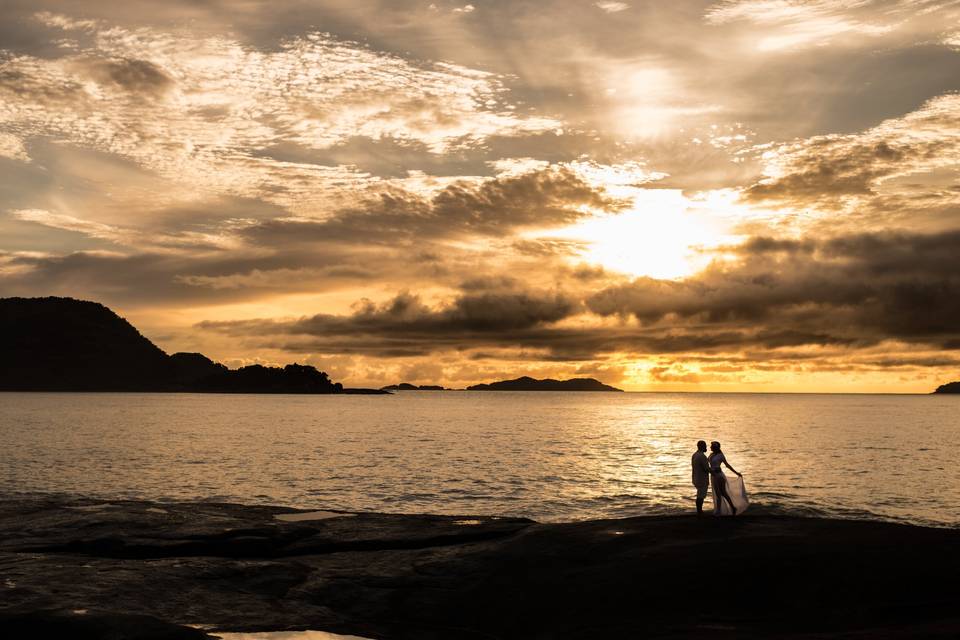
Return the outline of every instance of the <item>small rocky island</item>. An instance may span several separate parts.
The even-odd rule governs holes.
[[[450,390],[440,385],[416,385],[404,382],[402,383],[381,387],[381,390],[388,391],[443,391]]]
[[[467,391],[564,391],[623,392],[623,390],[605,384],[593,378],[578,378],[565,380],[543,379],[536,379],[526,376],[515,379],[495,382],[487,384],[480,384],[467,387]]]
[[[932,393],[937,394],[960,394],[960,381],[955,381],[940,386]]]
[[[233,370],[198,353],[165,353],[123,318],[101,304],[69,298],[47,297],[43,298],[0,298],[0,391],[104,391],[321,394],[357,393],[389,393],[381,390],[345,389],[341,383],[331,381],[328,374],[309,365],[289,364],[283,367],[252,365]]]

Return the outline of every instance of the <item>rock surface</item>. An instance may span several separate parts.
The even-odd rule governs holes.
[[[939,386],[933,393],[940,394],[960,394],[960,381],[957,381],[944,384]]]
[[[316,520],[285,521],[275,516],[308,512],[279,507],[202,503],[102,502],[47,497],[0,501],[0,637],[26,637],[23,629],[48,630],[63,637],[168,638],[204,637],[189,624],[224,631],[317,629],[378,639],[691,637],[703,634],[713,638],[877,638],[956,637],[960,630],[960,591],[955,584],[960,565],[960,531],[868,522],[804,519],[754,513],[731,520],[688,516],[648,517],[560,524],[537,524],[526,519],[316,512]]]

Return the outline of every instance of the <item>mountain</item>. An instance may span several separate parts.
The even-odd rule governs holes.
[[[176,391],[238,393],[345,393],[341,383],[333,383],[326,374],[311,366],[294,364],[283,367],[268,367],[257,365],[231,370],[199,353],[177,353],[169,356],[137,331],[131,324],[108,308],[98,303],[67,298],[49,297],[45,298],[0,298],[0,390],[11,391]]]
[[[604,384],[594,378],[579,378],[559,381],[552,379],[546,379],[540,380],[524,376],[516,379],[495,382],[488,384],[480,384],[467,387],[467,391],[587,391],[622,392],[623,390]]]
[[[388,391],[442,391],[447,389],[442,386],[436,385],[415,385],[408,383],[398,383],[400,384],[389,385],[381,388],[381,390]]]
[[[0,298],[0,389],[9,390],[87,391],[102,390],[131,391],[153,390],[170,382],[171,366],[169,357],[122,318],[98,303],[64,298]]]
[[[960,394],[960,381],[955,382],[951,382],[940,386],[932,393],[939,394]]]

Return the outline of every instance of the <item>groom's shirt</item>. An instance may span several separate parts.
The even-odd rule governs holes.
[[[694,486],[701,487],[709,484],[710,468],[709,462],[706,456],[703,452],[697,451],[692,455],[692,481]]]

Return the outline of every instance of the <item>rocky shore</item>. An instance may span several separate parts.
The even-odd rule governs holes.
[[[204,638],[219,631],[264,631],[314,629],[378,639],[581,638],[684,638],[703,635],[713,638],[956,638],[960,632],[960,531],[871,522],[797,518],[755,513],[731,520],[689,516],[647,517],[547,525],[514,518],[302,512],[290,508],[204,503],[107,502],[54,498],[0,500],[0,637],[138,638]]]

